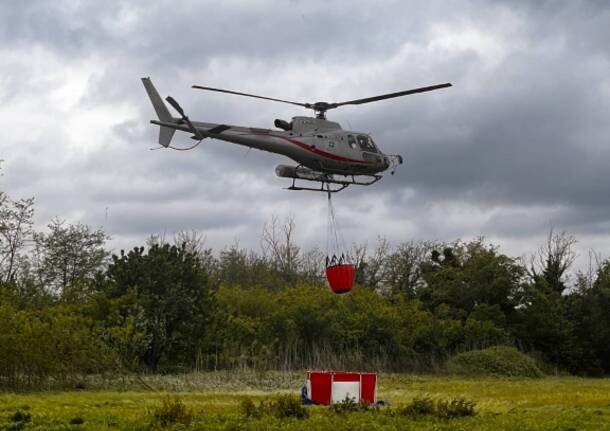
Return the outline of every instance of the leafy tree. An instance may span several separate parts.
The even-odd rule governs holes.
[[[567,297],[563,294],[566,289],[566,280],[567,272],[573,263],[575,256],[573,249],[575,238],[564,232],[557,234],[551,229],[545,243],[539,250],[537,255],[532,260],[529,271],[530,281],[525,288],[523,294],[523,307],[519,310],[520,322],[514,326],[513,331],[522,344],[527,348],[539,351],[547,361],[564,369],[573,371],[579,368],[579,362],[583,355],[583,346],[576,337],[575,333],[574,322],[569,319],[567,311]]]
[[[429,258],[430,254],[434,248],[434,244],[426,242],[410,242],[401,244],[391,253],[387,257],[384,266],[384,278],[390,290],[394,294],[402,293],[409,298],[414,298],[416,290],[421,286],[422,282],[421,265]]]
[[[512,318],[519,303],[525,270],[516,259],[500,254],[494,246],[486,244],[480,239],[466,243],[458,243],[451,246],[445,246],[441,253],[435,250],[431,253],[430,260],[421,264],[423,284],[416,291],[417,296],[430,311],[442,304],[446,304],[452,317],[464,320],[469,316],[474,317],[482,315],[477,310],[486,306],[487,314],[494,309],[497,315],[485,317],[491,321],[504,322]],[[495,306],[492,310],[488,306]]]
[[[49,233],[35,233],[34,238],[36,244],[33,259],[33,264],[39,283],[54,292],[63,294],[68,287],[72,286],[78,281],[92,278],[106,264],[109,253],[104,247],[106,242],[109,238],[101,228],[94,230],[88,226],[80,223],[67,225],[63,220],[55,219],[48,225]]]
[[[592,278],[580,274],[577,281],[577,289],[566,297],[568,319],[573,323],[575,336],[582,348],[577,370],[590,374],[610,373],[610,260],[605,260],[599,264],[597,271]]]
[[[547,284],[539,285],[535,283],[526,287],[524,295],[524,305],[520,312],[520,322],[516,325],[512,329],[522,346],[529,350],[534,350],[541,353],[544,360],[563,369],[574,371],[578,366],[578,359],[582,354],[581,347],[574,333],[573,322],[567,320],[565,298],[555,291],[549,292],[544,289],[548,288]]]
[[[154,244],[146,253],[143,247],[133,249],[126,254],[122,252],[120,256],[112,256],[112,262],[107,270],[108,283],[101,287],[110,300],[127,299],[120,307],[118,314],[123,323],[128,322],[134,328],[142,329],[144,346],[139,360],[152,371],[157,371],[174,368],[179,365],[192,366],[200,350],[204,348],[201,341],[213,315],[212,287],[209,282],[208,275],[197,253],[188,250],[185,245],[179,247],[167,244]],[[136,336],[138,331],[132,331],[131,335]]]
[[[610,260],[605,260],[598,271],[596,280],[589,294],[591,303],[581,315],[591,326],[588,331],[591,337],[591,345],[595,346],[594,350],[601,363],[602,368],[606,373],[610,373]]]

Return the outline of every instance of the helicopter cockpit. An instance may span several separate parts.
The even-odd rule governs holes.
[[[377,153],[378,151],[371,137],[370,136],[362,135],[357,135],[357,139],[359,146],[361,150],[366,151]]]

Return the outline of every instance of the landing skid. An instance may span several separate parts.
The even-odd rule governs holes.
[[[290,190],[299,190],[316,191],[328,193],[336,193],[345,189],[350,185],[361,185],[366,186],[374,184],[383,177],[380,175],[343,175],[341,176],[347,179],[338,179],[332,174],[323,174],[314,178],[306,178],[302,177],[298,178],[294,177],[292,179],[292,185],[285,189]],[[296,184],[296,179],[312,182],[321,183],[319,188],[300,186]],[[363,177],[367,179],[359,179]]]

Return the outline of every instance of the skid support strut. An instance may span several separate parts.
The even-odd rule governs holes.
[[[294,175],[290,175],[292,182],[291,186],[286,189],[291,190],[300,190],[315,191],[327,193],[336,193],[343,190],[351,185],[361,185],[366,186],[374,184],[383,177],[380,175],[365,175],[367,174],[357,175],[352,174],[346,175],[331,174],[312,171],[305,174],[299,174],[299,169],[303,165],[298,165],[294,170]],[[297,184],[297,180],[300,180],[319,183],[320,187],[311,187]]]

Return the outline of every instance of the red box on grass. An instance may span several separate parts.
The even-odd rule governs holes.
[[[335,371],[307,371],[307,390],[308,398],[316,404],[320,404],[327,405],[333,403],[339,403],[343,401],[347,398],[357,402],[365,402],[371,404],[377,403],[377,377],[376,373],[351,372]]]

